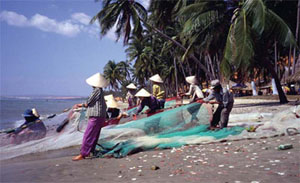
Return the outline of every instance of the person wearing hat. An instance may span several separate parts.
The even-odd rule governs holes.
[[[148,113],[154,113],[156,109],[161,109],[160,102],[153,96],[151,96],[151,94],[149,92],[142,88],[141,90],[137,92],[136,97],[140,97],[139,98],[141,101],[140,105],[139,105],[137,110],[136,115],[140,113],[146,105],[147,106],[148,106],[150,110],[149,111]]]
[[[40,115],[39,114],[35,108],[31,109],[28,109],[24,111],[23,117],[25,118],[25,122],[19,127],[14,130],[11,136],[13,137],[12,143],[16,143],[18,144],[22,142],[23,141],[36,140],[45,137],[47,129],[42,120],[39,119]]]
[[[226,89],[227,88],[222,88],[222,87],[219,80],[214,80],[212,81],[211,82],[211,92],[208,97],[204,98],[203,100],[204,102],[208,102],[214,100],[216,100],[216,104],[217,102],[219,105],[215,112],[213,116],[213,121],[212,119],[211,127],[212,129],[217,127],[218,125],[221,129],[227,127],[230,113],[233,107],[234,100],[233,98],[233,94]]]
[[[135,92],[137,88],[133,83],[130,84],[125,87],[129,90],[128,91],[126,95],[126,98],[128,102],[128,106],[129,104],[128,109],[129,109],[135,106],[137,101],[136,100],[135,95],[134,97],[135,93]]]
[[[120,119],[124,116],[128,116],[127,113],[121,111],[118,107],[118,105],[114,98],[112,94],[110,95],[104,96],[105,102],[106,100],[107,110],[107,117],[105,118],[110,119],[114,119],[114,118],[119,120]]]
[[[197,84],[198,82],[196,78],[196,76],[188,76],[187,78],[186,76],[186,81],[190,84],[189,91],[186,93],[182,94],[182,96],[192,96],[191,100],[192,102],[198,100],[196,99],[200,99],[204,98],[204,96],[200,88]]]
[[[153,83],[152,91],[152,95],[160,102],[160,106],[163,108],[164,108],[165,100],[165,91],[161,88],[163,88],[162,85],[163,81],[159,75],[160,74],[157,74],[151,77],[150,78],[150,79]]]
[[[101,128],[104,126],[106,117],[106,109],[107,107],[104,98],[103,88],[105,88],[109,84],[105,78],[99,73],[97,73],[86,79],[87,84],[88,84],[93,87],[93,90],[91,94],[85,103],[81,104],[77,104],[72,108],[86,107],[87,109],[86,115],[88,118],[88,124],[84,134],[83,140],[81,148],[80,153],[79,155],[72,158],[73,161],[76,161],[81,160],[88,156],[92,152],[94,152],[96,145],[100,135]]]

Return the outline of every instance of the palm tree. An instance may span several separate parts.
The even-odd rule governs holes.
[[[102,10],[96,15],[92,18],[91,23],[92,23],[98,20],[101,28],[101,35],[105,35],[116,23],[117,27],[115,32],[117,36],[117,41],[123,33],[124,37],[124,44],[127,44],[131,35],[132,34],[136,36],[141,40],[142,32],[142,28],[141,21],[145,26],[159,34],[164,38],[170,41],[174,44],[181,48],[184,51],[188,50],[178,41],[173,39],[169,36],[165,34],[160,30],[150,25],[147,21],[147,12],[145,8],[139,3],[134,0],[104,0],[102,4]],[[210,75],[211,75],[207,70],[205,66],[192,54],[190,56],[194,61],[199,62],[199,65],[203,71]],[[134,26],[133,31],[131,28],[131,21]]]
[[[275,81],[279,94],[280,103],[287,103],[288,101],[281,87],[281,84],[277,74],[274,69],[274,64],[268,57],[268,49],[271,49],[274,41],[277,40],[281,45],[286,46],[291,44],[295,45],[295,41],[292,32],[283,20],[272,11],[266,7],[261,0],[252,1],[250,0],[246,0],[239,9],[236,9],[235,14],[235,18],[232,23],[228,34],[223,64],[230,64],[234,66],[236,71],[237,70],[247,71],[252,65],[260,64],[268,70]],[[224,69],[225,73],[229,70]]]
[[[109,60],[107,64],[105,65],[103,73],[104,73],[104,77],[108,80],[109,83],[111,88],[115,90],[118,90],[119,86],[119,84],[118,84],[121,79],[122,75],[121,77],[120,68],[119,70],[118,66],[115,61]]]
[[[211,53],[221,52],[217,50],[224,50],[224,55],[222,54],[220,60],[223,60],[220,66],[224,75],[229,77],[235,71],[241,71],[241,73],[247,73],[248,70],[258,64],[262,65],[269,71],[276,82],[276,85],[279,91],[280,103],[286,103],[287,101],[286,97],[281,89],[280,82],[272,64],[268,58],[268,50],[273,45],[271,41],[276,39],[279,43],[285,46],[290,44],[294,44],[293,36],[289,28],[282,19],[269,9],[267,9],[262,0],[255,0],[235,1],[231,0],[223,1],[204,1],[198,1],[180,10],[179,14],[190,17],[186,20],[184,31],[191,35],[190,44],[189,48],[193,48],[198,42],[205,42],[206,46]],[[222,42],[224,33],[228,35],[225,45]],[[210,51],[215,47],[220,47],[214,51]],[[221,31],[221,29],[223,34],[217,33]]]
[[[147,16],[147,12],[145,8],[139,3],[133,0],[102,0],[102,9],[97,15],[92,18],[91,23],[92,23],[98,20],[101,28],[101,35],[106,35],[109,30],[116,24],[116,30],[115,32],[118,40],[124,34],[124,44],[127,44],[131,34],[137,35],[140,39],[142,31],[142,26],[140,21],[140,17],[144,18]],[[131,25],[135,26],[132,29]]]

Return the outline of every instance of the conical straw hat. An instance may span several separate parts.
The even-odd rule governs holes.
[[[107,107],[110,108],[117,108],[118,106],[118,105],[114,98],[112,94],[110,95],[104,96],[104,98],[106,102]]]
[[[157,74],[151,77],[150,78],[151,81],[159,83],[163,83],[163,81],[159,75],[160,74]]]
[[[38,118],[40,117],[39,113],[38,112],[34,107],[32,110],[33,115]]]
[[[186,76],[186,81],[190,84],[196,84],[197,82],[196,76],[188,76],[187,78]]]
[[[150,97],[151,95],[149,92],[142,88],[142,89],[138,91],[135,95],[137,97]]]
[[[87,79],[86,78],[86,82],[90,85],[94,87],[104,88],[108,86],[109,83],[108,82],[100,73],[97,73],[93,75]]]
[[[125,87],[128,89],[137,89],[137,87],[132,83],[128,85]]]

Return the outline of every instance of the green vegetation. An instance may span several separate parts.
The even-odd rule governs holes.
[[[94,16],[91,22],[98,21],[101,29],[100,33],[103,37],[115,24],[117,39],[122,37],[129,61],[116,63],[109,60],[104,70],[104,75],[110,82],[111,87],[115,90],[124,90],[125,86],[132,81],[143,87],[147,86],[148,78],[157,73],[164,79],[167,94],[176,94],[176,79],[181,86],[185,83],[184,78],[189,75],[196,75],[202,83],[208,83],[211,79],[232,80],[236,82],[263,81],[266,85],[273,77],[278,90],[280,102],[284,104],[288,101],[281,87],[281,81],[285,71],[285,66],[289,66],[289,74],[295,74],[295,57],[300,54],[297,45],[299,22],[299,1],[274,1],[252,0],[220,0],[216,1],[204,0],[152,0],[147,11],[137,0],[103,0],[100,12]],[[289,56],[287,62],[282,56]],[[292,48],[295,52],[292,60]],[[290,73],[291,64],[294,64]]]

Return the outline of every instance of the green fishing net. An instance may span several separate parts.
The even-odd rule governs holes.
[[[120,158],[136,152],[154,149],[161,149],[177,147],[190,144],[196,144],[213,141],[215,140],[224,138],[230,135],[236,135],[241,133],[245,128],[239,127],[226,128],[214,131],[208,130],[210,120],[212,119],[212,112],[210,104],[194,103],[175,108],[168,109],[163,112],[137,120],[114,126],[112,126],[102,129],[100,138],[97,146],[95,155],[99,157],[111,156],[116,158]]]

